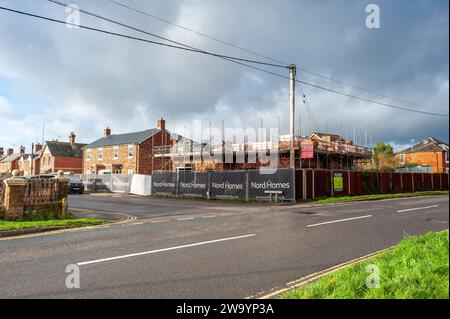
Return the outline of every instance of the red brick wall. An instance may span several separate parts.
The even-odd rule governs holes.
[[[80,158],[66,157],[55,157],[53,162],[54,164],[53,168],[53,172],[57,173],[60,169],[66,172],[79,173],[77,174],[82,173],[82,159]]]
[[[414,163],[420,166],[432,166],[432,173],[445,173],[447,168],[450,166],[445,161],[445,152],[443,151],[441,152],[423,152],[411,153],[405,154],[405,161],[398,163],[402,166]],[[399,155],[397,158],[400,159]]]

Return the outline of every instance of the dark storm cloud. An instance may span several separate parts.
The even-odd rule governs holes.
[[[288,82],[226,61],[79,30],[70,30],[62,26],[0,12],[0,81],[5,83],[5,89],[0,88],[3,104],[9,104],[9,112],[0,102],[0,117],[3,122],[17,123],[17,116],[23,116],[29,130],[13,135],[2,132],[0,144],[13,140],[27,142],[39,135],[43,117],[48,121],[48,135],[65,137],[70,129],[79,132],[79,136],[87,142],[97,138],[104,126],[110,125],[115,133],[149,128],[160,115],[167,118],[169,127],[188,125],[195,119],[217,123],[224,118],[229,127],[245,121],[256,125],[262,117],[265,124],[272,126],[279,113],[283,128],[288,124]],[[448,112],[448,1],[376,1],[381,10],[381,30],[368,30],[365,25],[367,1],[233,1],[126,1],[131,5],[235,44],[365,88],[434,108],[441,112]],[[448,140],[448,119],[402,112],[377,105],[357,101],[304,86],[321,129],[340,132],[341,122],[352,133],[354,127],[368,131],[374,140],[385,140],[400,144],[430,136]],[[71,1],[86,9],[206,50],[255,59],[259,58],[115,6],[105,0],[93,1]],[[65,19],[64,8],[42,1],[0,1],[3,5]],[[397,104],[401,103],[369,95],[299,71],[300,79],[347,92]],[[81,23],[144,37],[140,34],[81,15]],[[303,132],[307,129],[307,114],[302,107],[300,114]],[[33,99],[34,108],[25,100]],[[286,75],[286,70],[273,70]]]

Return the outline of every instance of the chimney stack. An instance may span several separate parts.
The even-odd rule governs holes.
[[[20,154],[23,155],[25,154],[25,148],[26,147],[22,146],[20,148]]]
[[[35,153],[37,153],[42,150],[43,146],[42,148],[42,144],[38,143],[35,145]]]
[[[14,154],[14,149],[10,148],[9,148],[7,152],[8,157],[9,156]]]
[[[111,135],[111,129],[108,127],[104,129],[104,136],[107,137]]]
[[[4,156],[4,148],[2,147],[0,147],[0,157]]]
[[[69,136],[69,141],[71,145],[74,145],[76,140],[76,136],[74,132],[71,132]]]
[[[157,129],[164,130],[165,130],[165,123],[166,121],[161,117],[162,118],[158,119],[157,124]]]

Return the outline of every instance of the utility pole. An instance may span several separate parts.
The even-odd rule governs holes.
[[[295,85],[296,71],[296,67],[293,63],[290,66],[290,137],[291,141],[290,164],[292,169],[295,169]]]

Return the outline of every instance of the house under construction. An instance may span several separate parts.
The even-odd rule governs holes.
[[[224,141],[218,145],[212,145],[208,143],[197,143],[188,139],[179,142],[175,147],[159,148],[154,150],[155,157],[159,157],[167,163],[163,169],[167,171],[178,170],[211,171],[256,169],[265,168],[291,168],[290,158],[291,150],[290,136],[280,135],[276,143],[273,139],[268,141],[236,143]],[[359,165],[370,162],[372,155],[371,149],[356,145],[338,135],[319,133],[314,133],[309,136],[296,137],[293,149],[295,154],[295,168],[326,169],[339,169],[354,170],[359,169]]]

